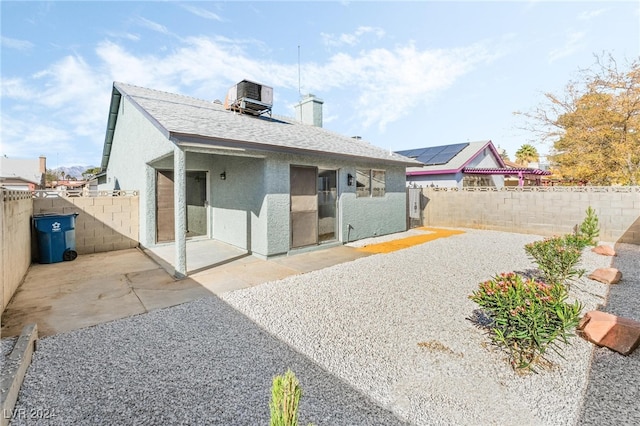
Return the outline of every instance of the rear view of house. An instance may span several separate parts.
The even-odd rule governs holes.
[[[140,191],[140,243],[146,248],[173,241],[176,246],[176,275],[186,275],[185,242],[187,238],[207,238],[219,240],[264,258],[286,254],[299,249],[387,234],[405,230],[405,172],[407,166],[420,164],[415,160],[386,151],[361,140],[343,136],[322,129],[322,101],[312,96],[303,99],[297,107],[298,120],[271,117],[272,88],[244,80],[230,89],[223,104],[114,82],[101,167],[105,175],[99,189],[134,189]]]

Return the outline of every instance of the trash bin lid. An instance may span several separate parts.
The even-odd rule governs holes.
[[[45,218],[64,217],[73,216],[77,216],[80,214],[75,212],[73,213],[44,213],[34,214],[33,216],[34,220],[36,218]]]

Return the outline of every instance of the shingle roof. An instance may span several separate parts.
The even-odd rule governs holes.
[[[134,103],[171,138],[179,143],[187,139],[201,139],[205,143],[212,140],[231,141],[239,145],[261,150],[320,154],[363,158],[406,165],[417,165],[419,162],[375,146],[363,141],[337,134],[318,127],[302,124],[290,119],[258,117],[234,113],[225,109],[219,104],[186,96],[115,82],[112,99],[121,95],[126,97]],[[111,140],[105,140],[105,152],[107,147]]]

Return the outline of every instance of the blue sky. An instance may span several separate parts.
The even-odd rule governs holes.
[[[580,69],[593,65],[596,53],[610,52],[620,64],[640,56],[640,2],[549,2],[545,1],[441,2],[272,2],[82,1],[25,2],[1,1],[1,105],[0,154],[19,159],[46,155],[49,167],[100,164],[113,80],[210,100],[223,99],[229,87],[245,78],[274,88],[274,114],[294,116],[293,106],[302,94],[312,93],[324,100],[324,128],[349,136],[359,136],[376,146],[397,150],[489,139],[506,150],[512,158],[521,144],[531,142],[532,135],[522,130],[523,118],[513,115],[513,111],[528,111],[543,101],[542,92],[560,93]],[[541,154],[548,152],[546,145],[536,145]]]

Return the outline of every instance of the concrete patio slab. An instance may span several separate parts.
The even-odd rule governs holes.
[[[199,268],[185,279],[177,280],[168,271],[167,262],[171,261],[172,246],[168,245],[152,252],[132,249],[84,255],[71,262],[31,265],[23,282],[2,314],[0,337],[17,336],[26,324],[37,323],[40,336],[47,336],[86,327],[183,303],[261,284],[351,261],[372,254],[354,247],[336,245],[267,260],[257,258],[226,244],[214,241],[190,240],[187,244],[190,269]],[[412,233],[397,233],[396,238],[404,238]]]
[[[218,267],[208,267],[182,280],[177,280],[164,268],[139,249],[132,249],[79,256],[75,261],[50,264],[33,264],[2,316],[1,337],[17,336],[25,324],[38,323],[40,336],[47,336],[90,326],[235,290],[329,266],[363,256],[353,248],[337,247],[280,258],[274,261],[264,260],[235,251],[223,250],[213,257],[210,252],[215,245],[190,242],[190,252],[194,247],[207,250],[207,256],[200,256],[201,266],[215,258],[220,262]]]

